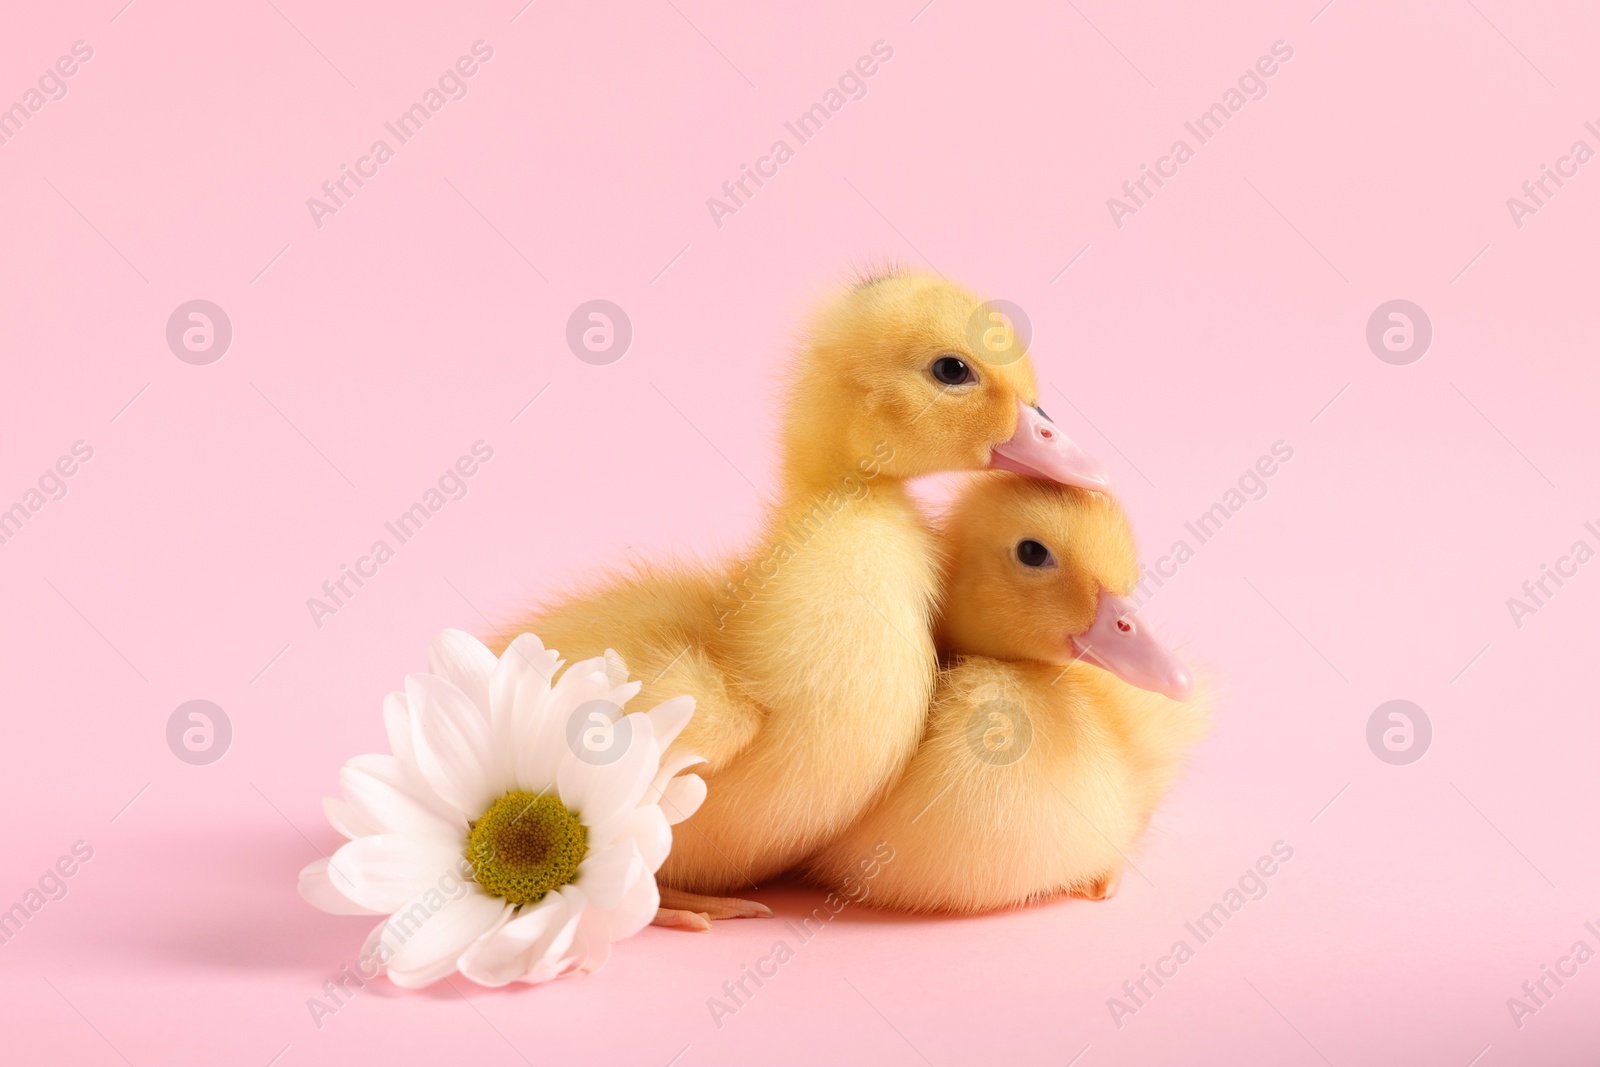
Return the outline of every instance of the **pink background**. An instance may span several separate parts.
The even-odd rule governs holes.
[[[345,1062],[881,1063],[1571,1064],[1597,1048],[1600,962],[1591,962],[1519,1030],[1505,1002],[1600,920],[1593,651],[1600,563],[1590,563],[1519,629],[1504,602],[1598,521],[1593,245],[1600,232],[1600,162],[1591,162],[1519,230],[1504,203],[1600,118],[1595,16],[1576,3],[1232,4],[803,4],[779,12],[720,0],[392,6],[108,0],[17,9],[0,39],[0,101],[14,101],[80,38],[95,55],[0,152],[6,254],[0,267],[0,508],[14,503],[79,439],[95,454],[0,552],[5,720],[0,908],[15,902],[79,839],[95,855],[0,953],[8,1062],[302,1064]],[[784,932],[777,922],[724,923],[705,937],[647,929],[595,976],[530,990],[368,988],[318,1029],[305,1004],[357,951],[368,921],[317,914],[295,896],[294,872],[337,840],[319,813],[344,758],[382,746],[379,704],[445,625],[476,630],[596,566],[676,548],[731,549],[749,538],[774,475],[775,386],[807,305],[855,267],[887,259],[929,265],[1030,311],[1046,409],[1112,468],[1151,562],[1279,439],[1295,456],[1157,596],[1150,614],[1226,687],[1218,719],[1114,899],[953,922],[846,911],[719,1030],[705,1003]],[[480,438],[495,457],[347,606],[316,628],[304,604]],[[1105,1004],[1279,839],[1296,851],[1269,886],[1119,1030]],[[1254,100],[1119,230],[1104,203],[1280,39],[1295,51]],[[304,204],[480,38],[495,57],[319,231]],[[868,86],[719,230],[704,204],[881,39],[895,50]],[[1435,327],[1431,350],[1409,367],[1380,363],[1363,338],[1372,309],[1396,297],[1420,303]],[[209,367],[179,362],[163,338],[172,309],[196,297],[218,302],[234,323],[232,348]],[[1432,749],[1409,767],[1380,763],[1364,740],[1372,709],[1395,697],[1416,701],[1434,723]],[[593,297],[625,307],[635,338],[619,363],[592,367],[565,346],[566,317]],[[164,741],[172,709],[199,697],[224,707],[235,737],[219,763],[190,767]],[[821,897],[793,886],[762,894],[791,920]]]

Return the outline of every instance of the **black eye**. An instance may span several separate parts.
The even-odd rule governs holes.
[[[1038,541],[1026,539],[1018,543],[1016,550],[1017,558],[1023,565],[1034,568],[1040,568],[1054,565],[1055,561],[1049,549]]]
[[[965,361],[955,356],[946,355],[934,361],[930,368],[931,374],[941,383],[950,386],[963,384],[976,380],[971,370]]]

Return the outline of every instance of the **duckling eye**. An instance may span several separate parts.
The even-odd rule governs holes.
[[[946,355],[935,360],[930,368],[930,372],[936,380],[948,386],[960,385],[976,380],[970,368],[964,360],[952,355]]]
[[[1019,562],[1028,567],[1039,568],[1055,565],[1055,561],[1049,549],[1038,541],[1030,539],[1026,539],[1018,543],[1016,553]]]

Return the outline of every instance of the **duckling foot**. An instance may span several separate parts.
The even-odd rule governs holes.
[[[697,932],[705,932],[711,929],[710,917],[702,913],[679,909],[658,908],[657,914],[651,925],[681,928]]]
[[[712,919],[757,918],[770,918],[773,914],[768,907],[757,902],[728,897],[705,896],[665,887],[660,887],[660,905],[654,925],[676,927],[698,931],[710,930]]]
[[[1110,873],[1088,886],[1076,891],[1072,895],[1086,900],[1101,901],[1109,899],[1114,896],[1120,886],[1122,871],[1117,870]]]

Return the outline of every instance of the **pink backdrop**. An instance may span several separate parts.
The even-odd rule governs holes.
[[[1570,1063],[1595,1050],[1600,964],[1590,961],[1518,1020],[1506,1003],[1600,928],[1593,657],[1600,563],[1586,563],[1518,619],[1506,603],[1581,540],[1600,549],[1593,294],[1600,165],[1569,156],[1576,140],[1600,150],[1594,13],[1489,0],[1215,5],[824,3],[773,11],[715,0],[412,6],[101,0],[12,11],[0,47],[4,201],[0,508],[23,507],[0,551],[5,712],[0,908],[53,893],[0,951],[8,1062],[87,1064],[417,1062],[791,1063]],[[1046,408],[1113,469],[1150,563],[1183,539],[1195,550],[1148,609],[1226,688],[1218,719],[1114,899],[952,922],[845,912],[719,1029],[705,1004],[782,934],[777,922],[724,923],[708,936],[647,929],[596,976],[529,990],[367,988],[319,1028],[306,1005],[356,954],[368,921],[317,914],[295,896],[294,872],[336,841],[318,808],[345,757],[381,747],[379,704],[445,625],[476,630],[595,566],[677,547],[710,552],[748,538],[774,477],[775,385],[805,307],[850,270],[886,258],[936,268],[1029,311]],[[305,603],[480,440],[494,457],[337,612],[314,622]],[[1119,1027],[1107,1005],[1280,840],[1294,852],[1253,900]],[[580,361],[564,340],[568,315],[592,298],[626,309],[632,345],[609,366]],[[224,758],[204,766],[176,759],[165,733],[174,708],[196,698],[221,706],[233,732]],[[1393,766],[1368,747],[1368,718],[1390,699],[1414,701],[1433,726],[1425,757]],[[1368,347],[1368,317],[1392,299],[1419,305],[1433,330],[1423,358],[1397,366]],[[167,320],[188,300],[213,301],[233,327],[223,358],[200,366],[173,354]],[[1187,528],[1280,440],[1294,456],[1202,546]],[[892,53],[806,144],[785,130],[881,40]],[[481,40],[492,51],[404,144],[385,130]],[[1186,129],[1281,42],[1292,51],[1204,144]],[[714,220],[706,202],[784,138],[794,152],[736,211]],[[1194,153],[1137,204],[1120,190],[1182,138]],[[345,165],[369,174],[331,214],[306,207]],[[792,920],[820,896],[791,886],[764,895]],[[393,158],[361,163],[381,137]]]

